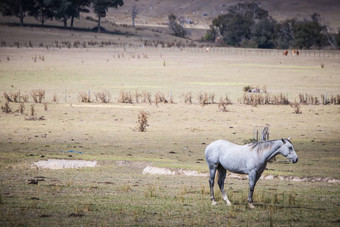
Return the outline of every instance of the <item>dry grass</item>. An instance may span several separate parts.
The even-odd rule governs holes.
[[[204,160],[204,149],[210,142],[221,138],[240,144],[247,138],[251,137],[253,126],[270,124],[271,139],[291,136],[293,144],[299,155],[299,162],[295,165],[283,163],[287,160],[280,155],[277,162],[269,163],[264,173],[282,176],[317,177],[332,177],[340,179],[338,168],[338,118],[339,106],[331,105],[302,106],[303,115],[293,114],[292,107],[285,105],[260,105],[256,108],[238,103],[243,86],[265,81],[273,94],[288,94],[291,101],[301,92],[319,96],[321,91],[328,94],[327,99],[338,92],[337,84],[338,58],[328,58],[327,67],[321,70],[319,58],[286,59],[279,66],[280,56],[249,56],[214,53],[204,54],[177,49],[162,52],[167,64],[164,68],[158,52],[147,48],[148,59],[129,59],[127,52],[124,58],[112,59],[112,54],[122,53],[122,48],[85,49],[18,49],[2,48],[1,59],[11,55],[9,62],[3,60],[0,81],[3,90],[9,91],[12,84],[24,91],[36,86],[45,87],[47,95],[55,93],[61,98],[67,92],[67,103],[49,103],[49,111],[44,112],[48,121],[25,121],[23,115],[1,114],[0,122],[6,129],[0,130],[1,156],[0,162],[1,194],[0,218],[4,225],[60,225],[60,219],[66,225],[142,225],[182,225],[186,226],[233,225],[285,226],[290,225],[333,225],[338,218],[337,206],[339,202],[338,185],[324,182],[294,182],[275,180],[259,180],[255,190],[255,200],[256,210],[248,210],[246,202],[248,182],[227,177],[225,188],[235,206],[227,208],[219,195],[217,206],[212,207],[209,198],[209,186],[206,177],[160,176],[142,175],[142,169],[149,163],[159,167],[192,169],[203,172],[209,171]],[[214,92],[218,98],[227,92],[234,104],[227,106],[230,111],[226,114],[217,111],[217,105],[206,105],[203,110],[199,105],[187,105],[183,99],[175,105],[144,105],[142,96],[138,105],[113,104],[69,105],[77,102],[78,91],[86,91],[91,88],[101,90],[108,89],[118,97],[121,89],[145,89],[150,93],[158,91],[173,91],[175,95],[191,90],[195,100],[200,90],[208,94]],[[42,171],[31,168],[31,163],[47,157],[92,160],[98,160],[100,166],[90,169],[51,171]],[[136,119],[141,107],[150,114],[146,133],[136,133]],[[44,64],[34,63],[30,58],[35,54],[42,54],[49,57]],[[46,177],[36,185],[28,185],[27,179],[38,175]],[[57,151],[81,150],[84,154],[72,154]],[[35,104],[37,115],[44,106]],[[127,161],[125,165],[117,165],[116,160]],[[35,74],[36,80],[31,80],[31,74]],[[0,101],[4,104],[6,100],[2,96]]]

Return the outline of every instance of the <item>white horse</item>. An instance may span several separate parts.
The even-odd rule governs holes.
[[[243,174],[248,174],[249,178],[249,192],[248,201],[250,208],[254,208],[253,201],[253,194],[256,183],[264,170],[266,168],[267,162],[278,154],[281,154],[294,163],[298,162],[298,157],[289,138],[288,139],[272,140],[243,145],[238,145],[224,140],[220,140],[213,142],[206,147],[205,153],[205,157],[209,167],[210,175],[209,181],[210,187],[210,193],[212,204],[216,204],[213,187],[214,187],[214,181],[216,169],[219,171],[218,184],[222,194],[222,196],[229,207],[232,203],[229,201],[224,189],[224,181],[226,177],[226,172],[227,170],[234,173]]]

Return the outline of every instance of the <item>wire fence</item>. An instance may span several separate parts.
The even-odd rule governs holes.
[[[53,41],[33,41],[21,40],[17,41],[9,40],[0,40],[0,47],[2,48],[6,47],[15,48],[47,48],[45,49],[54,48],[80,48],[84,49],[89,48],[117,48],[125,51],[130,50],[147,50],[154,51],[177,52],[202,53],[213,54],[236,55],[241,55],[248,56],[246,55],[265,56],[283,56],[285,49],[270,49],[248,48],[224,47],[217,47],[205,44],[183,43],[184,42],[173,43],[155,42],[134,44],[118,43],[111,41],[81,41],[77,40]],[[318,57],[340,57],[340,50],[325,50],[299,50],[299,56]],[[297,57],[297,55],[293,53],[291,48],[288,52],[287,57],[292,56]]]

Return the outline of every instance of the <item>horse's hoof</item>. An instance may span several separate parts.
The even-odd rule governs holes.
[[[227,203],[227,206],[232,206],[232,204],[229,200]]]
[[[249,208],[254,209],[256,207],[252,204],[254,203],[247,203],[249,204]]]
[[[218,202],[214,201],[212,203],[213,207],[215,205],[217,205],[217,203]]]

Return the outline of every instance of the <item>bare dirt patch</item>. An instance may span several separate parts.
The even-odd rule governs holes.
[[[93,161],[75,160],[55,159],[50,159],[46,160],[42,160],[34,163],[33,166],[35,166],[39,168],[40,169],[55,169],[74,168],[79,169],[77,168],[90,167],[94,167],[97,165],[97,161]]]
[[[192,176],[207,177],[209,173],[200,173],[194,170],[182,170],[184,169],[176,170],[171,170],[167,168],[163,168],[155,167],[149,165],[143,169],[143,174],[160,175],[177,175]],[[325,178],[317,177],[308,177],[302,178],[294,176],[283,176],[267,175],[263,175],[260,179],[270,180],[274,180],[275,179],[287,181],[304,182],[317,182],[336,183],[340,183],[340,180],[330,177]],[[228,173],[228,177],[233,178],[244,180],[249,178],[247,175],[243,175],[231,173]]]

